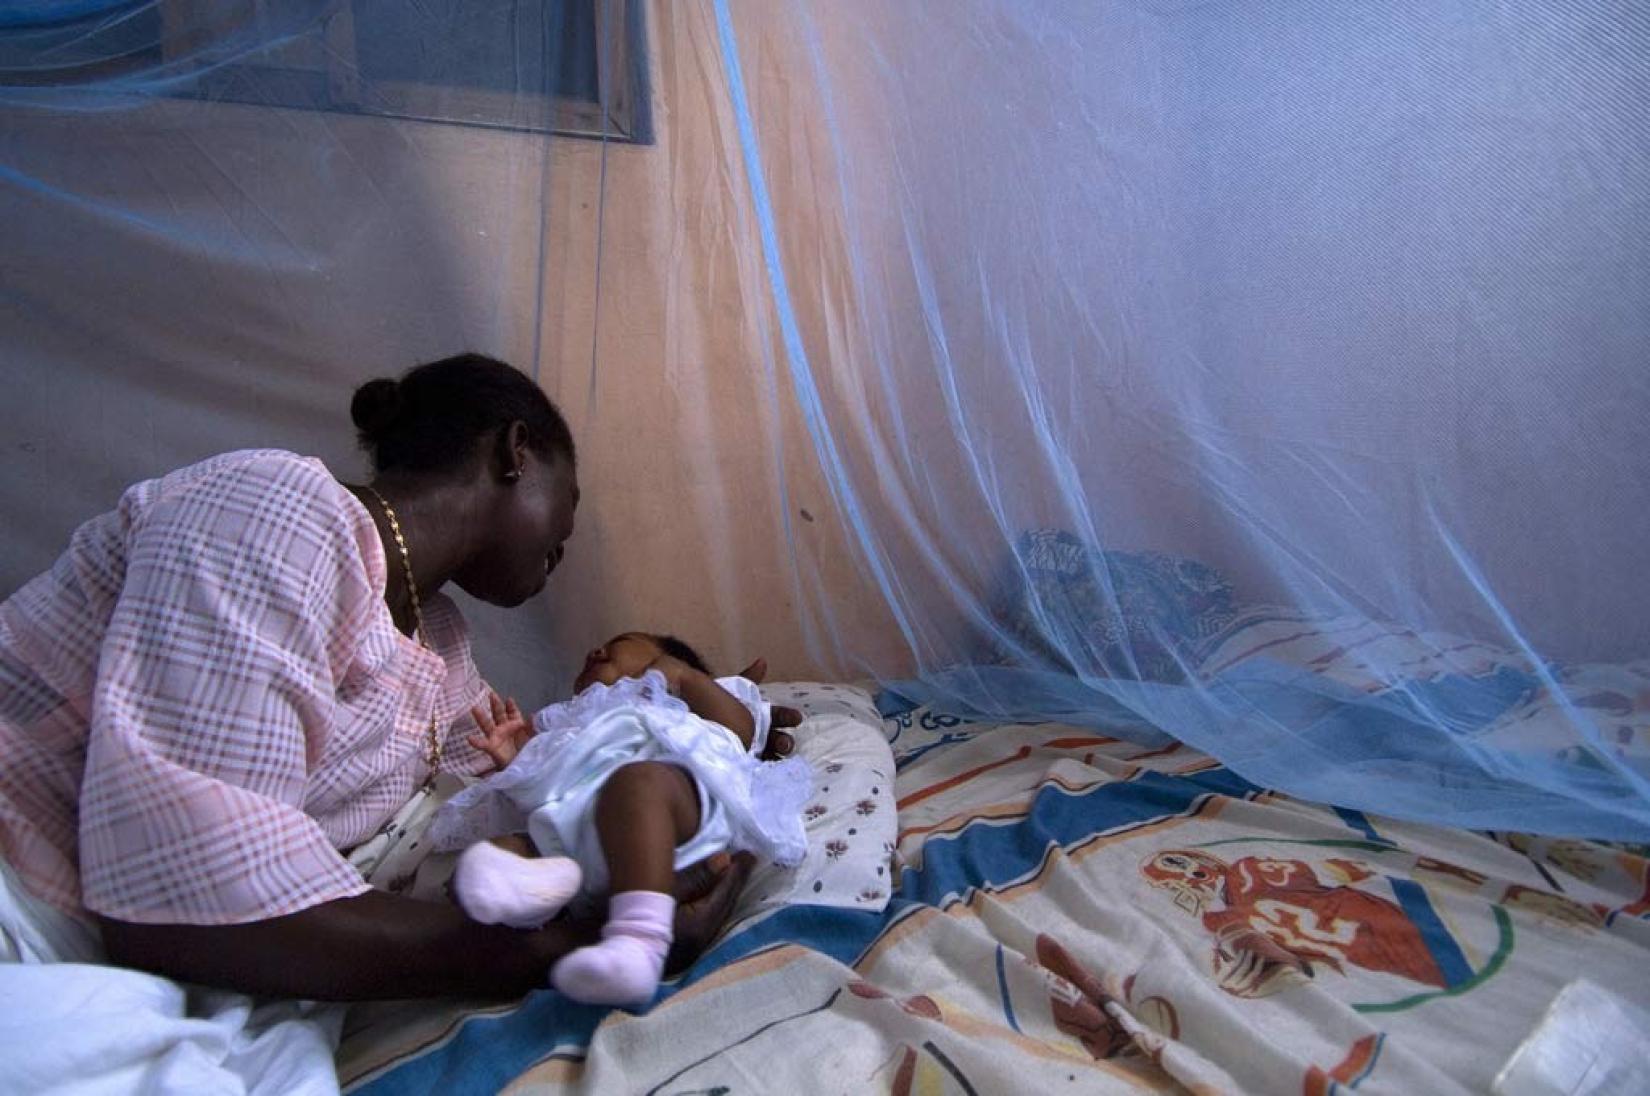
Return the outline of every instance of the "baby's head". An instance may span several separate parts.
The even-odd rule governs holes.
[[[587,654],[583,667],[574,682],[574,692],[578,693],[598,682],[611,686],[624,677],[640,677],[652,662],[662,655],[668,655],[707,675],[711,673],[704,661],[692,647],[674,636],[637,632],[627,632],[613,638]]]

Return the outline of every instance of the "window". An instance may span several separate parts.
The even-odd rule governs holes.
[[[268,41],[270,27],[285,17],[275,0],[165,0],[148,4],[81,0],[95,10],[80,25],[0,26],[0,83],[43,85],[136,77],[134,86],[145,90],[145,74],[165,94],[275,106],[591,136],[641,143],[652,141],[646,78],[645,37],[639,0],[344,0],[325,19],[309,20],[281,44],[246,53],[235,40]]]

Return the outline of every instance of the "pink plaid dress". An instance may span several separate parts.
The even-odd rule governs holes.
[[[424,749],[431,712],[447,730],[443,770],[474,773],[489,766],[463,739],[475,729],[467,709],[486,695],[458,608],[439,593],[423,600],[434,655],[396,630],[384,600],[386,558],[370,514],[318,461],[278,451],[246,451],[217,457],[128,489],[116,510],[84,523],[55,565],[0,606],[0,853],[35,893],[71,913],[90,911],[133,922],[221,924],[267,919],[368,889],[340,852],[376,833],[427,776]]]

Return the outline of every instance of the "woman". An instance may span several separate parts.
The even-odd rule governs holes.
[[[561,557],[579,499],[573,439],[561,415],[533,382],[504,363],[467,354],[362,386],[350,410],[377,473],[370,485],[340,485],[319,462],[275,450],[230,453],[128,489],[116,510],[82,525],[59,561],[0,607],[0,880],[21,904],[52,918],[60,938],[95,922],[110,961],[175,978],[258,994],[332,1000],[516,993],[544,984],[555,959],[594,938],[592,926],[559,923],[531,933],[473,923],[456,908],[372,891],[339,852],[369,838],[436,772],[479,773],[489,762],[464,740],[476,729],[467,712],[487,700],[458,608],[439,591],[449,581],[489,604],[517,606],[540,591]],[[748,864],[737,864],[706,882],[678,919],[677,934],[691,950],[704,944],[726,915]]]

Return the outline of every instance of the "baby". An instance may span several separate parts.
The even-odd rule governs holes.
[[[812,788],[812,774],[803,760],[762,761],[773,719],[754,682],[742,677],[714,679],[694,650],[673,637],[626,632],[590,653],[574,683],[575,698],[539,710],[530,727],[512,701],[475,712],[482,733],[470,741],[493,758],[502,770],[457,794],[438,814],[429,833],[436,849],[466,847],[455,870],[452,892],[469,915],[482,922],[536,928],[578,896],[610,895],[601,943],[573,950],[552,967],[551,984],[573,999],[593,1004],[646,1005],[657,988],[671,941],[675,901],[670,892],[675,871],[727,849],[747,849],[782,864],[798,863],[807,849],[800,812]],[[521,856],[491,839],[526,832],[540,858]]]

